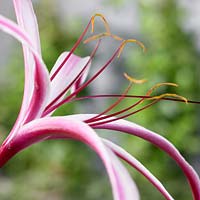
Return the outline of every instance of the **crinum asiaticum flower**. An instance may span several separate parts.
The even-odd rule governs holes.
[[[190,185],[194,200],[200,200],[200,181],[197,174],[171,143],[161,136],[153,132],[131,122],[124,120],[124,118],[142,109],[131,111],[132,108],[144,101],[144,98],[133,105],[121,111],[106,115],[115,106],[126,97],[128,90],[118,98],[116,102],[103,112],[99,114],[81,114],[65,116],[51,116],[54,111],[61,105],[76,99],[76,95],[90,84],[113,60],[121,51],[127,42],[136,42],[142,46],[142,44],[134,40],[121,40],[121,38],[111,34],[105,19],[102,15],[98,14],[92,17],[86,28],[81,36],[70,52],[64,52],[58,59],[55,65],[49,73],[42,59],[37,21],[33,9],[31,0],[13,0],[15,10],[17,18],[17,24],[7,18],[0,16],[0,29],[15,38],[22,43],[24,56],[25,70],[25,79],[23,100],[20,112],[14,126],[0,148],[0,166],[3,167],[5,163],[17,153],[35,143],[50,139],[72,139],[81,141],[94,150],[102,160],[107,171],[112,187],[113,196],[115,200],[135,200],[139,199],[139,193],[129,174],[118,158],[123,159],[145,176],[161,193],[167,200],[173,200],[171,196],[161,183],[136,159],[122,148],[108,140],[101,138],[96,132],[97,129],[105,129],[117,131],[134,135],[150,142],[168,154],[179,166],[185,174]],[[99,39],[104,36],[110,36],[122,42],[119,47],[107,63],[100,68],[92,77],[86,80],[92,60],[100,42],[100,39],[96,47],[89,57],[82,58],[73,54],[74,51],[85,35],[90,25],[94,26],[94,18],[97,16],[101,17],[106,26],[106,33],[91,37],[89,40]],[[130,82],[141,82],[126,75]],[[154,89],[162,84],[154,87],[148,91],[147,95],[151,94]],[[162,96],[151,99],[154,101],[150,105],[158,101]]]

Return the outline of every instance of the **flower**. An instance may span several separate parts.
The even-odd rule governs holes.
[[[118,157],[124,160],[136,169],[148,179],[161,193],[166,199],[171,200],[173,199],[168,192],[156,177],[137,160],[122,148],[110,141],[100,137],[95,130],[98,129],[105,129],[123,132],[137,136],[146,140],[157,146],[171,156],[184,172],[189,182],[195,200],[200,200],[200,181],[197,174],[171,143],[161,136],[153,132],[131,122],[125,120],[124,118],[137,112],[155,103],[161,98],[168,96],[178,97],[180,100],[188,101],[182,97],[174,94],[166,94],[150,98],[153,102],[133,112],[131,109],[142,103],[158,86],[167,85],[177,86],[171,83],[167,83],[159,84],[153,87],[147,92],[147,96],[142,97],[138,102],[118,112],[107,114],[126,97],[132,83],[140,83],[144,81],[134,79],[125,74],[126,78],[130,81],[130,85],[124,93],[118,98],[116,102],[100,114],[81,114],[65,116],[52,116],[52,114],[60,105],[74,100],[78,100],[77,94],[89,85],[104,69],[108,67],[115,57],[120,55],[124,47],[127,42],[135,42],[143,48],[142,44],[136,40],[124,40],[115,35],[111,34],[109,27],[106,20],[101,14],[97,14],[91,18],[86,28],[70,52],[64,52],[58,59],[50,73],[48,71],[42,59],[40,47],[40,42],[37,21],[32,5],[31,0],[13,0],[15,10],[18,24],[0,15],[0,29],[15,38],[22,43],[24,56],[25,70],[25,74],[24,95],[20,112],[13,128],[8,136],[0,147],[0,166],[2,166],[17,153],[35,143],[46,140],[59,138],[64,139],[72,139],[81,141],[94,150],[102,160],[108,173],[109,178],[112,186],[113,195],[115,200],[122,200],[139,199],[139,193],[136,186],[125,167],[123,166]],[[101,67],[91,78],[87,79],[92,60],[100,44],[101,40],[105,36],[109,36],[121,42],[120,45],[106,64]],[[82,40],[91,25],[94,30],[94,17],[99,17],[103,20],[106,29],[105,33],[93,36],[85,41],[98,40],[96,47],[89,57],[82,58],[73,54],[74,51]],[[97,97],[88,96],[84,98],[99,98]]]

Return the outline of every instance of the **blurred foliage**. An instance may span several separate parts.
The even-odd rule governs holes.
[[[78,142],[70,141],[47,141],[40,144],[35,145],[17,155],[4,167],[0,173],[0,199],[5,200],[28,200],[26,199],[34,200],[47,199],[60,200],[64,199],[77,200],[112,199],[111,194],[111,189],[103,166],[101,162],[93,152],[84,145]],[[181,86],[178,88],[165,87],[159,90],[160,93],[167,92],[174,92],[192,99],[199,99],[199,92],[198,77],[199,63],[198,54],[193,43],[192,36],[183,31],[180,24],[184,12],[176,7],[175,1],[169,0],[163,0],[159,3],[155,0],[147,1],[143,0],[139,2],[141,26],[143,41],[149,51],[143,55],[139,50],[130,51],[124,56],[125,64],[128,67],[129,73],[135,77],[141,76],[149,79],[149,82],[133,88],[132,94],[143,94],[154,84],[158,82],[175,82]],[[166,102],[162,101],[153,107],[131,117],[130,120],[140,124],[163,135],[175,144],[184,156],[189,160],[199,153],[198,145],[200,140],[197,134],[198,117],[196,106],[173,102]],[[123,146],[143,163],[160,179],[173,195],[177,199],[185,200],[190,199],[188,187],[182,173],[174,163],[162,152],[148,143],[140,139],[128,136],[120,137]],[[36,10],[39,21],[42,46],[42,51],[45,62],[50,70],[58,57],[64,51],[71,48],[79,36],[80,32],[64,32],[59,23],[53,8],[51,1],[41,1]],[[21,55],[17,52],[6,71],[5,77],[10,77],[9,80],[5,79],[1,84],[0,91],[1,95],[0,102],[0,120],[1,140],[3,140],[15,121],[20,105],[23,92],[23,60]],[[163,199],[160,195],[141,175],[130,169],[131,172],[138,185],[141,192],[142,199]],[[73,113],[75,107],[74,103],[63,107],[57,111],[56,115],[64,115]],[[81,46],[75,53],[84,56],[88,54],[88,50]],[[124,1],[118,0],[116,6],[122,5]],[[125,106],[133,100],[125,102],[122,106]],[[49,11],[44,13],[44,8]],[[114,1],[110,2],[115,6]]]

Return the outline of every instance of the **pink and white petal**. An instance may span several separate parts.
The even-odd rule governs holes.
[[[31,40],[27,34],[18,26],[15,23],[8,19],[0,15],[0,30],[1,30],[12,36],[28,48],[29,48],[34,58],[34,62],[32,67],[28,73],[27,73],[29,76],[25,78],[28,79],[32,80],[32,83],[28,86],[32,85],[33,87],[34,88],[25,86],[26,90],[28,87],[31,91],[25,90],[24,95],[23,102],[21,107],[20,114],[14,127],[12,132],[15,132],[19,127],[19,126],[23,124],[24,122],[37,117],[40,116],[46,104],[47,99],[49,94],[49,88],[50,82],[49,78],[48,71],[40,56],[33,46]],[[14,133],[9,134],[14,136]]]
[[[50,103],[54,100],[67,88],[72,84],[73,86],[77,80],[78,82],[77,76],[81,73],[88,61],[89,61],[90,57],[88,57],[82,58],[73,54],[72,54],[60,70],[51,82],[51,95],[50,93],[49,103]],[[70,52],[66,52],[62,53],[56,62],[50,73],[50,75],[51,77],[60,66],[69,53]],[[62,100],[67,91],[56,101],[57,103]],[[85,75],[84,74],[86,70],[81,74],[83,75],[85,79]],[[70,89],[72,86],[69,88]]]
[[[80,121],[68,118],[62,117],[48,117],[37,119],[25,125],[21,128],[16,136],[9,144],[3,145],[0,149],[0,166],[2,167],[6,162],[9,159],[18,152],[31,145],[38,142],[49,139],[60,138],[73,139],[78,140],[86,144],[91,148],[99,155],[103,162],[108,173],[111,183],[113,191],[114,199],[117,200],[131,200],[135,198],[127,195],[124,190],[124,188],[129,186],[129,181],[125,183],[128,180],[122,179],[123,174],[119,170],[122,167],[117,165],[119,164],[114,160],[112,160],[114,156],[111,154],[98,136],[93,129],[86,124]]]
[[[164,187],[160,181],[145,167],[135,158],[122,148],[121,147],[106,139],[103,139],[104,143],[118,156],[122,159],[126,161],[128,163],[133,167],[147,178],[161,193],[167,200],[173,200],[173,198]]]
[[[68,55],[69,55],[69,52],[63,52],[58,58],[56,62],[52,68],[50,72],[50,76],[51,76],[58,70],[60,66]],[[80,57],[73,54],[70,55],[71,59],[69,63],[69,67],[70,69],[67,70],[71,70],[71,69],[73,65],[77,63],[81,58]],[[68,66],[65,66],[66,69]],[[71,65],[72,65],[71,68],[70,65]]]
[[[33,48],[37,50],[39,54],[41,54],[41,50],[39,36],[38,26],[36,17],[33,9],[31,0],[13,0],[13,2],[16,14],[17,20],[19,25],[27,34],[32,42]],[[25,69],[25,80],[24,97],[23,101],[26,102],[30,102],[31,100],[31,95],[33,91],[34,86],[33,81],[34,83],[34,70],[35,64],[33,56],[29,48],[25,46],[23,46],[24,55]],[[25,94],[28,93],[29,95]],[[24,98],[27,97],[28,99]]]
[[[13,0],[13,2],[17,19],[19,25],[24,31],[27,34],[31,41],[33,48],[37,51],[39,55],[41,55],[41,51],[39,35],[37,20],[34,12],[31,0]],[[30,95],[34,93],[35,72],[35,65],[36,65],[34,57],[30,49],[25,45],[23,45],[24,58],[25,68],[25,76],[24,93],[22,107],[20,114],[20,115],[24,115],[27,111],[22,109],[25,107],[29,106],[32,100],[32,95]]]
[[[192,167],[183,157],[172,143],[171,143],[163,137],[151,131],[133,123],[125,120],[119,120],[107,124],[101,125],[92,128],[99,129],[106,129],[118,131],[134,135],[144,139],[150,142],[164,151],[173,159],[174,159],[179,166],[182,170],[187,178],[188,181],[190,185],[194,200],[200,200],[200,180],[198,175]]]
[[[33,47],[37,50],[39,54],[41,54],[40,39],[39,35],[37,19],[34,12],[31,0],[13,0],[15,11],[17,19],[19,26],[29,35],[29,39],[30,37],[33,44]]]
[[[72,85],[71,89],[71,93],[75,92],[75,90],[77,90],[85,81],[89,73],[91,65],[91,59],[90,61],[91,57],[87,57],[90,59],[87,60],[88,64],[86,62],[87,66],[85,70],[84,71],[84,72],[78,80],[79,81],[74,82],[76,83]]]
[[[133,181],[130,175],[127,170],[124,166],[116,156],[113,152],[112,148],[108,147],[107,148],[107,150],[112,161],[114,168],[113,168],[115,173],[119,178],[118,182],[119,184],[118,190],[120,193],[120,199],[126,200],[130,200],[134,199],[135,200],[139,200],[140,198],[139,192],[137,187]],[[110,145],[106,145],[108,146]]]

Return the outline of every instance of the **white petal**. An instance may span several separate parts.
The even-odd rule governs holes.
[[[59,95],[75,80],[77,81],[78,80],[77,77],[83,69],[88,62],[90,58],[91,57],[88,57],[82,58],[73,54],[72,54],[67,61],[59,71],[55,77],[51,82],[51,92],[49,100],[49,104],[51,102]],[[52,76],[62,63],[69,53],[70,52],[65,52],[63,53],[62,53],[56,62],[50,73],[50,76]],[[56,101],[57,103],[62,100],[67,91],[59,98],[59,101]],[[84,78],[85,80],[86,76],[85,73],[88,73],[84,71],[82,75]],[[87,69],[89,67],[88,65]],[[74,82],[73,86],[75,84]]]

